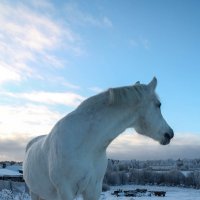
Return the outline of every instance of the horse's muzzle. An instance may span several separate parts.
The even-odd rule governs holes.
[[[165,137],[161,140],[160,144],[165,145],[169,144],[171,139],[174,137],[174,133],[172,129],[170,129],[170,131],[165,133],[164,136]]]

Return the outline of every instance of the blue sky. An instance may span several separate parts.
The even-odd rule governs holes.
[[[138,80],[147,84],[155,75],[158,80],[157,92],[162,102],[162,113],[175,132],[176,136],[170,145],[166,147],[159,146],[156,142],[133,133],[133,129],[123,134],[112,144],[108,151],[110,157],[122,159],[130,159],[135,158],[139,159],[168,158],[190,158],[197,157],[200,152],[200,128],[199,124],[200,102],[200,96],[199,92],[200,82],[199,76],[200,72],[200,25],[199,0],[178,0],[174,1],[144,0],[121,0],[53,1],[48,0],[36,1],[17,1],[1,0],[0,5],[0,134],[0,160],[10,159],[22,161],[24,148],[28,140],[35,136],[49,132],[57,120],[76,108],[76,106],[86,98],[110,87],[114,87],[134,84]],[[144,149],[144,145],[149,147],[148,156]]]

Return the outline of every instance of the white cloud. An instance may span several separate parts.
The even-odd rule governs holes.
[[[31,105],[33,104],[26,104],[28,105],[20,106],[0,105],[0,128],[1,138],[14,137],[25,135],[38,135],[45,134],[49,133],[49,132],[55,123],[62,117],[60,113],[51,110],[45,106]]]
[[[63,85],[72,89],[80,89],[80,86],[76,85],[66,81],[63,81],[62,84]]]
[[[145,49],[149,49],[150,47],[150,41],[148,39],[144,38],[140,38],[142,44]]]
[[[58,83],[63,86],[65,86],[65,87],[70,89],[77,90],[81,88],[79,85],[72,83],[66,80],[66,78],[61,76],[50,75],[44,78],[46,79],[43,79],[49,83],[52,83],[57,85]]]
[[[88,25],[98,27],[104,28],[103,27],[109,28],[113,27],[112,21],[106,16],[101,17],[97,17],[93,15],[88,13],[81,10],[76,3],[72,2],[68,3],[67,2],[65,9],[66,9],[66,13],[70,21],[79,25],[88,26]]]
[[[29,3],[36,8],[40,8],[39,9],[43,8],[47,10],[52,10],[53,11],[54,10],[53,5],[49,2],[51,1],[45,0],[37,1],[33,0],[29,0]]]
[[[48,104],[52,105],[55,104],[59,104],[63,105],[70,106],[74,107],[79,105],[85,98],[82,96],[78,94],[70,92],[64,92],[66,93],[58,92],[52,92],[38,91],[34,91],[36,92],[24,93],[20,93],[2,92],[0,94],[2,95],[17,98],[21,98],[30,101],[40,103]]]
[[[81,55],[84,51],[80,45],[81,41],[80,37],[74,32],[72,30],[68,25],[64,25],[56,21],[48,15],[41,12],[37,12],[34,8],[33,10],[28,3],[24,4],[22,2],[18,2],[14,4],[10,1],[3,1],[0,5],[0,61],[1,59],[0,66],[0,84],[9,81],[20,81],[29,77],[37,78],[41,76],[36,68],[37,67],[31,67],[30,62],[41,63],[46,63],[58,66],[62,66],[61,61],[57,57],[52,55],[52,51],[55,51],[59,49],[64,49],[71,54],[76,55]],[[46,5],[46,9],[50,9],[52,13],[57,11],[47,2],[45,1],[41,4],[34,4],[36,7],[41,6],[43,9]],[[8,70],[10,75],[8,75]]]
[[[139,42],[134,39],[130,39],[129,42],[132,47],[136,47],[140,44],[137,43]]]
[[[4,63],[1,63],[1,60],[0,63],[0,83],[10,80],[13,81],[20,81],[21,79],[21,78],[18,72],[13,69],[9,66]]]
[[[96,93],[101,93],[99,92],[105,91],[101,88],[96,86],[92,87],[91,87],[88,89]]]
[[[52,104],[61,104],[69,106],[76,106],[80,104],[84,99],[85,98],[77,94],[68,92],[64,93],[60,93],[56,92],[55,93],[47,92],[33,92],[31,93],[25,93],[20,95],[20,97],[24,98],[31,101],[43,103]]]
[[[42,56],[45,61],[45,62],[49,64],[49,66],[53,66],[51,67],[59,69],[64,67],[64,61],[60,59],[57,59],[56,56],[50,55],[46,53],[43,53]]]
[[[141,47],[147,50],[150,48],[150,42],[147,38],[141,37],[137,38],[134,38],[133,40],[133,38],[129,40],[129,45],[135,48]]]
[[[104,25],[111,28],[112,26],[113,28],[113,24],[111,20],[107,17],[103,17],[103,21]]]

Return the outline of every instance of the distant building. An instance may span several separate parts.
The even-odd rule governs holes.
[[[1,168],[0,171],[0,180],[8,180],[20,182],[24,182],[23,178],[23,174],[16,171],[11,170],[6,168]]]
[[[6,167],[6,169],[10,170],[21,173],[22,174],[23,174],[22,165],[16,164],[12,165],[10,165]]]

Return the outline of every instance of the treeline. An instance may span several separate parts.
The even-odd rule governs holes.
[[[0,161],[0,168],[5,168],[7,166],[16,165],[14,164],[21,165],[22,165],[22,162],[10,161]]]
[[[111,160],[108,161],[108,166],[104,179],[104,184],[107,185],[115,185],[136,184],[142,184],[159,185],[176,186],[200,188],[200,171],[197,171],[199,170],[189,172],[185,176],[181,171],[180,166],[176,166],[181,164],[179,160],[176,165],[169,170],[163,171],[156,171],[151,168],[148,164],[142,166],[146,166],[142,168],[139,167],[137,162],[129,161],[123,162]]]

